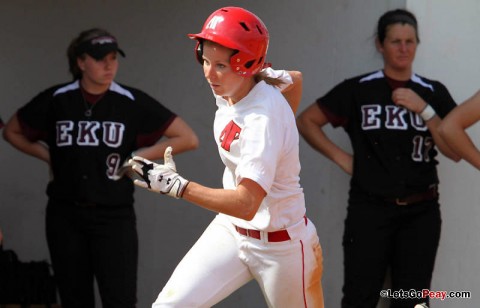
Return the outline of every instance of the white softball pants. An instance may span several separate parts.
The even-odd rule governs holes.
[[[323,308],[323,294],[321,281],[322,271],[322,252],[314,224],[309,219],[306,225],[304,219],[293,227],[288,229],[291,240],[270,243],[241,235],[235,230],[233,225],[222,215],[217,215],[198,240],[178,265],[152,307],[176,307],[180,308],[195,307],[211,307],[219,302],[254,278],[257,281],[265,297],[268,306],[278,308],[307,307]]]

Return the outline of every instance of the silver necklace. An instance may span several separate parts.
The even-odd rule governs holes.
[[[90,118],[92,115],[92,111],[96,104],[88,103],[85,97],[85,95],[82,90],[82,98],[85,109],[84,113],[85,117]]]
[[[86,109],[84,113],[84,115],[88,118],[92,116],[92,109],[94,108],[95,104],[93,104],[89,107],[88,108],[88,103],[85,102],[85,105]]]
[[[100,99],[103,98],[103,97],[105,93],[104,93],[98,97],[97,97],[96,101],[91,103],[86,101],[85,95],[82,90],[82,97],[85,108],[86,109],[84,113],[85,117],[89,118],[91,117],[93,113],[93,109],[97,104]]]

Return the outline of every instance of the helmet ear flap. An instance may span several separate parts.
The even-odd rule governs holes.
[[[203,65],[203,42],[200,40],[198,40],[196,45],[195,48],[195,55],[198,62]]]

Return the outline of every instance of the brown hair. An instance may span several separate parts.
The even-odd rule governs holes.
[[[411,25],[415,30],[418,44],[420,41],[418,33],[418,27],[417,20],[414,14],[406,10],[402,9],[395,9],[385,13],[379,18],[377,26],[377,31],[376,35],[379,43],[383,44],[387,33],[388,27],[394,24],[402,24],[402,25],[406,24]]]
[[[81,32],[77,37],[72,40],[67,50],[67,55],[69,63],[69,70],[74,80],[81,79],[82,77],[82,72],[78,66],[77,61],[78,57],[83,59],[86,56],[83,54],[79,55],[77,51],[78,46],[82,43],[96,37],[103,36],[113,36],[108,32],[100,28],[93,28]]]

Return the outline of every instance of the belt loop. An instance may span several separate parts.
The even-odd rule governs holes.
[[[261,240],[264,244],[268,244],[269,242],[268,232],[262,231],[260,233]]]

